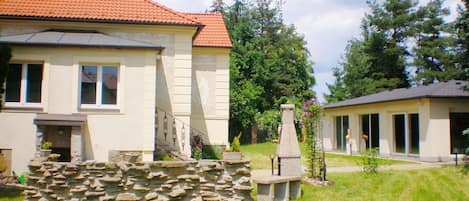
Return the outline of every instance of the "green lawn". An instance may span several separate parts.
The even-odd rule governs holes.
[[[17,189],[10,188],[6,188],[0,187],[0,201],[22,201],[24,200],[24,196],[22,195],[22,191]]]
[[[469,175],[462,174],[460,170],[454,167],[444,167],[442,168],[436,168],[420,170],[398,171],[384,171],[374,175],[365,174],[361,172],[353,173],[328,173],[328,180],[334,181],[336,185],[325,187],[319,187],[304,184],[302,192],[304,195],[300,200],[308,200],[331,201],[339,200],[364,201],[385,201],[389,200],[396,201],[447,201],[465,201],[469,200]]]
[[[271,164],[269,156],[271,154],[275,155],[276,151],[276,143],[263,143],[259,144],[243,145],[241,147],[241,151],[243,155],[243,159],[251,160],[251,167],[254,169],[271,169]],[[340,154],[336,154],[326,153],[326,163],[327,167],[333,167],[354,166],[358,165],[361,158],[358,156],[352,156]],[[379,162],[382,165],[400,164],[404,164],[413,163],[408,161],[396,160],[380,159]],[[302,153],[302,163],[306,166],[306,144],[300,144],[300,149]]]

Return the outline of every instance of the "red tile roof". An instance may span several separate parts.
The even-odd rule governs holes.
[[[88,22],[132,23],[139,24],[159,24],[196,26],[201,27],[193,42],[193,46],[200,47],[232,47],[231,41],[223,20],[223,17],[219,14],[204,14],[190,13],[186,14],[175,11],[151,0],[0,0],[0,18],[25,19],[35,19]]]
[[[16,18],[42,18],[50,20],[63,20],[102,22],[138,23],[159,24],[192,25],[200,25],[200,22],[183,14],[179,13],[151,0],[0,0],[0,16]]]
[[[204,47],[233,47],[227,30],[222,16],[219,14],[210,13],[212,14],[205,13],[207,14],[191,13],[186,13],[186,15],[191,17],[198,21],[202,22],[205,25],[196,37],[193,42],[193,46]]]

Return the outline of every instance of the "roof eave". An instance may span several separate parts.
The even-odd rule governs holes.
[[[180,23],[158,22],[141,21],[110,19],[88,19],[80,18],[58,17],[47,17],[29,16],[25,16],[5,15],[0,15],[0,19],[15,20],[27,20],[50,21],[73,22],[95,23],[99,23],[122,24],[128,24],[151,25],[157,25],[180,26],[185,26],[196,27],[200,29],[201,24],[194,24]]]
[[[232,46],[228,46],[216,45],[193,45],[193,47],[202,48],[221,48],[232,49]]]
[[[37,46],[58,47],[76,47],[97,48],[107,48],[128,49],[148,49],[157,50],[161,51],[165,48],[161,46],[153,46],[155,47],[147,46],[149,47],[141,46],[133,46],[105,45],[96,45],[76,44],[69,44],[63,43],[65,44],[45,43],[35,43],[9,42],[0,42],[0,44],[5,44],[17,46]]]
[[[426,96],[422,96],[405,98],[389,100],[380,101],[376,101],[363,103],[351,104],[335,106],[328,106],[326,105],[322,107],[325,109],[332,109],[345,107],[358,106],[372,104],[382,103],[391,102],[408,100],[426,98],[435,98],[444,99],[442,98],[451,99],[459,99],[457,98],[464,99],[469,99],[469,96],[436,96],[428,95]]]

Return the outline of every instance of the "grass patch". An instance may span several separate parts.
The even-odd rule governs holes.
[[[23,194],[22,195],[22,190],[21,190],[14,188],[9,188],[0,187],[0,201],[21,201],[25,200],[25,198]]]
[[[398,171],[383,171],[376,174],[366,174],[361,172],[351,173],[328,173],[328,179],[336,182],[334,186],[322,187],[318,187],[304,184],[302,191],[304,194],[300,200],[314,200],[329,201],[342,200],[365,201],[371,201],[375,200],[384,201],[388,200],[405,201],[419,200],[420,201],[437,201],[442,200],[464,201],[469,200],[469,175],[463,175],[458,168],[452,167],[445,167],[441,168],[436,168],[420,170]]]
[[[257,144],[241,145],[241,151],[243,155],[243,159],[251,160],[251,167],[254,169],[271,169],[271,164],[269,155],[271,154],[276,155],[276,144],[268,142],[266,143]],[[351,156],[350,155],[338,154],[326,153],[326,163],[327,167],[334,167],[355,166],[359,166],[361,159],[361,157],[357,155]],[[414,163],[414,162],[398,160],[384,159],[378,159],[379,166],[380,165],[410,164]],[[307,163],[306,158],[307,148],[305,143],[300,143],[300,150],[302,154],[302,162],[305,167]],[[275,163],[275,167],[277,167]]]

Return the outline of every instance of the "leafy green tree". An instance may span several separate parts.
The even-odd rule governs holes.
[[[415,78],[417,82],[425,84],[430,84],[436,81],[445,81],[453,79],[461,79],[463,73],[461,68],[454,64],[455,52],[455,39],[452,33],[454,28],[445,22],[443,18],[444,17],[449,15],[449,10],[442,7],[443,1],[441,0],[434,0],[429,2],[426,6],[421,7],[417,12],[418,19],[416,25],[416,46],[414,49],[415,58],[414,59],[414,64],[417,68],[417,74]]]
[[[256,123],[255,114],[269,114],[264,112],[275,109],[280,101],[286,98],[298,99],[302,101],[315,95],[310,90],[314,84],[312,62],[308,60],[309,54],[303,37],[298,34],[293,26],[285,25],[281,16],[280,1],[268,0],[256,0],[251,3],[243,0],[235,0],[232,5],[227,7],[224,12],[225,22],[229,31],[233,44],[230,67],[230,81],[231,85],[230,96],[230,138],[241,132],[248,133]],[[250,139],[250,135],[242,135],[243,140]]]
[[[0,111],[1,111],[3,103],[3,95],[5,91],[4,86],[8,72],[9,66],[9,62],[11,58],[11,48],[7,45],[0,45]]]

